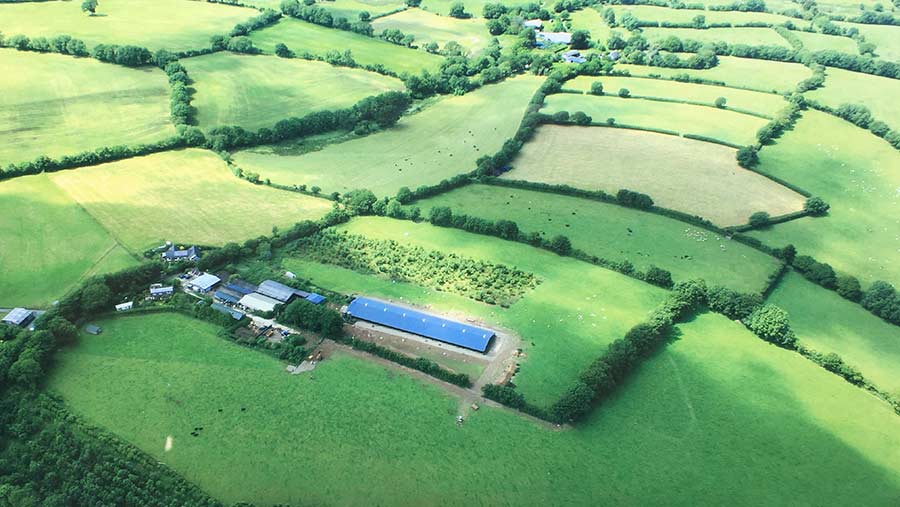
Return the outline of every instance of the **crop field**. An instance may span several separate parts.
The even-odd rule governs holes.
[[[612,194],[623,188],[649,194],[657,205],[704,217],[721,226],[741,225],[756,211],[768,211],[773,217],[802,209],[803,197],[769,179],[739,167],[735,161],[735,150],[720,145],[649,132],[599,127],[542,126],[533,140],[526,144],[513,164],[513,170],[504,174],[505,178],[568,185],[578,188],[600,189]],[[707,192],[700,196],[694,189],[700,180]],[[603,160],[594,162],[592,158],[594,153],[603,153]]]
[[[725,109],[771,117],[775,115],[787,105],[783,96],[727,87],[634,77],[608,76],[580,76],[565,83],[565,88],[578,90],[589,93],[593,82],[602,82],[605,94],[614,95],[622,88],[628,89],[632,97],[643,98],[655,98],[676,101],[682,101],[713,106],[717,98],[722,97],[727,100]]]
[[[855,23],[839,22],[835,22],[840,26],[846,28],[856,28],[864,36],[866,41],[876,45],[876,54],[878,58],[896,62],[900,62],[900,27],[888,25],[872,25]]]
[[[752,145],[755,141],[756,132],[768,122],[766,119],[718,108],[678,103],[670,103],[634,98],[623,99],[614,95],[590,96],[571,94],[558,94],[548,96],[542,111],[551,114],[558,111],[567,111],[571,114],[580,110],[592,117],[595,123],[605,123],[612,117],[617,125],[649,129],[659,129],[679,134],[698,135],[722,141],[734,145]],[[611,95],[619,90],[610,90]]]
[[[21,34],[30,37],[50,37],[66,34],[82,40],[91,48],[97,44],[129,44],[147,47],[151,50],[164,49],[172,51],[206,48],[212,35],[227,34],[233,26],[259,14],[253,9],[202,2],[186,2],[182,0],[104,0],[99,3],[96,16],[89,16],[80,9],[81,2],[58,1],[0,4],[0,31],[7,36]]]
[[[751,234],[770,245],[782,246],[792,242],[801,254],[811,255],[821,262],[829,262],[836,270],[858,276],[865,283],[880,279],[900,284],[900,259],[897,254],[900,244],[900,201],[897,197],[897,190],[900,186],[900,158],[895,150],[884,141],[849,123],[821,112],[810,110],[805,112],[793,131],[787,133],[775,145],[762,150],[759,170],[784,179],[824,199],[832,206],[826,217],[798,220],[777,225],[768,230],[755,231]]]
[[[475,170],[478,157],[496,152],[515,132],[529,101],[541,82],[538,78],[524,76],[500,84],[487,86],[461,97],[444,98],[414,115],[402,118],[394,128],[365,137],[327,146],[322,150],[298,156],[277,155],[265,147],[234,153],[234,161],[240,167],[282,184],[320,186],[326,194],[335,191],[343,192],[359,188],[367,188],[379,195],[393,195],[403,186],[414,188],[420,185],[437,183],[443,179]],[[479,117],[479,122],[466,122],[473,117]]]
[[[248,129],[271,127],[279,120],[292,116],[303,116],[314,111],[349,107],[365,97],[403,88],[398,79],[363,70],[332,66],[323,62],[279,58],[275,56],[252,56],[227,53],[217,53],[199,57],[182,60],[197,89],[192,105],[197,108],[197,120],[201,127],[208,128],[226,125],[238,125]]]
[[[874,118],[886,123],[893,129],[900,129],[900,99],[900,80],[829,68],[826,72],[825,86],[807,93],[809,97],[821,102],[835,109],[846,103],[863,105],[870,109]]]
[[[382,218],[367,217],[354,220],[339,228],[354,234],[416,246],[512,266],[539,276],[543,280],[538,287],[528,292],[508,309],[495,308],[497,323],[519,334],[523,341],[522,346],[528,355],[521,372],[515,378],[516,385],[532,403],[545,407],[558,398],[580,371],[602,352],[604,347],[643,319],[663,298],[664,291],[612,271],[517,243],[451,229]]]
[[[778,93],[793,91],[798,83],[812,76],[811,70],[801,64],[776,62],[733,57],[719,57],[719,63],[715,68],[700,70],[666,68],[625,64],[616,65],[616,70],[625,70],[636,76],[659,76],[670,78],[681,75],[722,82],[729,86]]]
[[[376,19],[371,23],[376,33],[380,33],[387,29],[398,29],[405,34],[410,34],[414,36],[416,45],[423,46],[430,42],[436,42],[442,49],[447,42],[456,41],[472,54],[476,54],[485,49],[492,38],[483,19],[459,19],[447,16],[441,16],[419,9],[411,9]]]
[[[900,459],[893,451],[900,443],[900,423],[884,404],[792,353],[766,344],[725,318],[706,315],[682,327],[682,338],[646,363],[622,391],[578,429],[552,432],[505,410],[485,406],[459,427],[452,421],[459,399],[411,376],[340,352],[324,362],[310,375],[285,375],[283,365],[270,357],[235,346],[216,336],[214,327],[179,315],[156,314],[101,321],[105,333],[99,336],[82,335],[80,346],[64,351],[49,384],[80,415],[132,443],[225,502],[411,505],[425,497],[456,505],[480,498],[488,502],[586,504],[599,497],[622,503],[759,502],[797,501],[887,504],[900,492]],[[470,480],[474,470],[491,470],[492,482]],[[410,486],[400,488],[384,477],[404,476]],[[346,462],[356,463],[354,481],[346,481]],[[493,482],[521,484],[498,491]],[[516,434],[516,446],[496,436]],[[170,435],[173,443],[167,452],[164,444]]]
[[[514,220],[524,232],[538,232],[547,240],[560,233],[570,238],[574,248],[614,261],[631,260],[638,270],[644,271],[652,264],[671,271],[675,280],[703,278],[712,285],[720,285],[744,292],[760,292],[764,287],[767,276],[778,268],[776,260],[745,245],[729,240],[714,233],[661,216],[642,212],[621,206],[579,198],[489,185],[470,185],[417,203],[425,212],[433,206],[447,206],[455,211],[492,220]]]
[[[617,20],[621,20],[623,15],[627,12],[632,14],[637,20],[677,23],[689,23],[697,16],[704,16],[707,23],[730,23],[734,24],[763,23],[782,24],[789,19],[799,25],[800,21],[785,16],[764,12],[713,11],[689,9],[676,9],[646,5],[615,5],[610,7],[615,12]]]
[[[77,59],[67,56],[0,49],[0,73],[3,77],[3,92],[0,96],[0,168],[8,163],[28,161],[42,155],[56,157],[113,145],[152,142],[174,135],[175,130],[169,119],[169,90],[164,72],[154,69],[132,69],[106,64],[90,59]]]
[[[853,55],[858,54],[857,42],[848,37],[829,35],[818,33],[813,33],[796,30],[791,32],[801,41],[805,50],[812,51],[833,50]]]
[[[324,56],[328,51],[337,50],[341,52],[349,50],[355,61],[362,65],[383,65],[388,69],[398,73],[407,72],[417,74],[424,70],[434,72],[439,68],[442,61],[442,57],[419,50],[414,50],[384,41],[347,31],[332,29],[294,19],[283,19],[275,25],[250,35],[256,46],[269,53],[273,53],[276,44],[283,43],[298,55],[307,52],[317,56]]]
[[[325,214],[332,206],[325,200],[254,185],[232,175],[223,161],[212,152],[191,149],[163,153],[53,174],[50,178],[128,248],[137,251],[160,245],[162,241],[189,242],[205,245],[217,245],[270,233],[273,226],[286,227],[305,219],[315,219]]]
[[[45,175],[36,175],[0,182],[0,217],[15,217],[15,220],[0,220],[0,296],[0,308],[23,305],[45,307],[72,287],[85,275],[108,271],[117,271],[136,262],[93,218]]]
[[[790,47],[789,43],[771,28],[763,27],[717,28],[702,29],[684,28],[661,28],[649,27],[643,29],[645,37],[652,42],[659,41],[668,37],[673,36],[683,40],[691,40],[704,43],[723,42],[730,44],[744,44],[754,46],[779,46]]]
[[[860,370],[865,377],[881,389],[896,396],[900,393],[900,374],[895,366],[900,360],[900,343],[897,339],[897,327],[871,314],[858,305],[844,299],[834,292],[823,289],[795,273],[790,273],[782,281],[771,296],[771,301],[789,312],[792,326],[803,344],[823,353],[834,352],[840,355],[844,361]]]

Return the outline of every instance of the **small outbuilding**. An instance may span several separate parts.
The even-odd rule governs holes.
[[[25,327],[35,319],[36,315],[34,311],[23,308],[13,308],[2,320],[2,322],[8,324],[19,327]]]
[[[531,19],[523,22],[523,26],[529,28],[537,30],[542,30],[544,22],[540,19]]]
[[[151,298],[156,299],[171,296],[174,292],[174,286],[168,286],[166,287],[151,287],[149,290]]]
[[[234,320],[239,320],[243,318],[245,314],[238,310],[231,308],[220,303],[212,303],[211,308],[222,313],[230,315]]]
[[[572,37],[571,33],[565,32],[545,32],[541,31],[537,33],[537,39],[545,41],[548,43],[559,44],[565,44],[567,45],[571,43]]]
[[[314,304],[321,304],[327,300],[324,296],[314,293],[310,293],[305,299],[310,302]]]
[[[115,308],[117,312],[121,312],[131,310],[133,307],[133,301],[128,301],[130,302],[126,302],[119,304],[115,305]]]
[[[85,326],[85,330],[88,334],[97,335],[101,334],[103,329],[99,326],[93,324],[89,324]]]
[[[217,284],[222,280],[218,277],[208,273],[203,273],[186,284],[193,290],[203,293],[207,293]]]
[[[175,262],[184,260],[193,261],[199,260],[201,256],[199,247],[191,246],[190,248],[183,250],[176,249],[174,245],[171,245],[168,249],[163,252],[161,256],[164,261],[171,262]]]

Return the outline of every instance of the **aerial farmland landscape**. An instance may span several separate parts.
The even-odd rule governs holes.
[[[0,507],[162,506],[166,507],[727,505],[899,506],[900,488],[900,0],[0,0]]]

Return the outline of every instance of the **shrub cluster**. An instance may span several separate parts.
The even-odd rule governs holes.
[[[314,4],[308,5],[303,5],[297,0],[285,0],[281,2],[280,9],[285,15],[327,27],[353,32],[368,36],[373,36],[373,30],[369,22],[361,20],[351,22],[345,17],[334,17],[329,9],[319,7]]]
[[[276,317],[279,322],[291,326],[296,326],[316,333],[322,336],[335,339],[341,337],[343,333],[343,320],[338,311],[334,310],[323,304],[315,304],[303,299],[298,299],[285,306],[281,305],[276,307]]]

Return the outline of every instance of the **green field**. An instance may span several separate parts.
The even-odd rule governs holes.
[[[744,44],[752,46],[777,46],[790,47],[789,43],[771,28],[759,27],[698,29],[688,28],[659,28],[649,27],[643,29],[644,36],[651,42],[657,42],[671,36],[675,36],[682,40],[691,40],[703,43],[724,42],[730,44]]]
[[[271,232],[272,226],[285,227],[305,219],[314,219],[326,214],[332,204],[325,200],[251,184],[232,175],[222,160],[212,152],[196,149],[163,153],[68,171],[54,173],[50,178],[127,247],[138,252],[161,244],[162,240],[207,245],[221,245],[230,241],[239,241]]]
[[[636,76],[647,76],[656,75],[668,78],[680,75],[687,75],[692,77],[723,82],[729,86],[779,93],[793,91],[798,83],[812,75],[811,70],[801,64],[766,61],[746,58],[728,57],[719,57],[719,64],[711,69],[700,70],[667,68],[625,64],[616,65],[617,70],[625,70]]]
[[[85,210],[72,200],[45,175],[36,175],[0,182],[0,216],[5,217],[0,223],[0,295],[0,307],[24,306],[31,307],[46,307],[54,300],[60,297],[86,275],[119,270],[137,263]]]
[[[140,45],[152,50],[161,49],[180,51],[208,47],[211,35],[227,34],[233,26],[259,14],[253,9],[201,2],[178,0],[102,0],[99,4],[96,16],[89,16],[80,9],[81,2],[67,1],[32,2],[9,4],[0,4],[0,31],[7,36],[21,34],[31,37],[52,37],[64,33],[83,40],[90,48],[97,44]]]
[[[565,185],[591,190],[600,189],[612,195],[623,188],[649,194],[657,205],[704,217],[721,226],[739,225],[747,222],[750,215],[757,211],[768,211],[773,217],[802,209],[803,197],[773,181],[738,166],[735,159],[735,150],[721,145],[650,132],[598,127],[573,127],[548,125],[541,127],[537,135],[525,145],[513,163],[513,169],[502,176],[507,178]],[[594,157],[596,153],[603,153],[602,161],[598,163]],[[702,182],[703,193],[698,192],[698,182]]]
[[[0,145],[0,168],[8,163],[28,161],[42,155],[56,157],[113,145],[152,142],[174,135],[175,130],[169,119],[169,90],[165,74],[156,68],[134,69],[108,64],[91,59],[78,59],[67,56],[0,49],[0,73],[3,77],[3,92],[0,96],[0,131],[2,138]]]
[[[197,122],[204,128],[228,125],[238,125],[248,129],[271,127],[280,120],[293,116],[299,117],[315,111],[336,109],[349,107],[365,97],[403,88],[402,82],[397,79],[364,70],[333,66],[323,62],[281,58],[274,56],[253,56],[221,52],[181,61],[195,83],[196,92],[192,104],[197,110]]]
[[[623,335],[630,327],[639,322],[663,299],[664,291],[618,273],[522,244],[450,229],[383,218],[366,217],[353,220],[339,229],[373,238],[395,240],[401,243],[517,267],[540,277],[543,281],[537,288],[528,292],[508,309],[493,307],[497,324],[517,333],[523,340],[522,347],[529,356],[522,363],[522,370],[515,378],[515,383],[531,402],[546,406],[557,399],[582,369],[602,352],[606,344]]]
[[[712,285],[722,285],[744,292],[760,292],[764,287],[766,278],[779,266],[776,260],[744,245],[699,228],[658,215],[641,212],[621,206],[583,199],[540,192],[485,185],[471,185],[417,203],[425,212],[433,206],[448,206],[458,212],[493,220],[505,219],[515,221],[523,232],[538,232],[547,240],[558,234],[569,236],[574,247],[593,255],[616,261],[630,260],[641,272],[654,265],[670,270],[677,281],[702,278]]]
[[[633,97],[655,98],[713,105],[719,96],[727,100],[726,109],[744,112],[749,112],[769,117],[773,117],[788,104],[783,97],[778,95],[720,86],[698,84],[634,77],[608,76],[581,76],[565,82],[565,88],[589,92],[593,83],[598,81],[602,83],[606,94],[614,95],[622,88],[628,89]]]
[[[628,12],[641,21],[650,21],[680,23],[689,23],[698,15],[706,17],[706,23],[730,23],[734,24],[761,23],[781,24],[789,20],[799,25],[800,20],[765,12],[712,11],[689,9],[677,9],[647,5],[616,5],[611,7],[615,13],[617,20],[621,20],[623,15]]]
[[[751,234],[770,245],[778,247],[791,243],[803,254],[811,255],[822,262],[828,262],[837,270],[858,276],[865,284],[881,278],[900,286],[900,259],[897,254],[900,249],[900,201],[897,197],[897,190],[900,186],[900,157],[890,145],[866,131],[825,113],[808,109],[793,130],[787,133],[773,146],[764,148],[760,154],[761,163],[758,169],[789,181],[824,199],[832,206],[827,217],[793,221]]]
[[[317,56],[323,56],[330,50],[344,51],[350,50],[355,61],[362,65],[383,65],[388,69],[398,73],[406,72],[417,74],[424,70],[434,72],[439,68],[442,61],[441,57],[421,50],[417,51],[384,41],[352,32],[328,28],[294,19],[284,19],[274,26],[252,33],[251,38],[257,46],[267,52],[272,53],[276,44],[283,43],[298,55],[307,52]]]
[[[476,54],[485,49],[492,38],[483,19],[459,19],[447,16],[441,16],[419,9],[408,9],[408,10],[377,19],[372,22],[372,26],[377,34],[387,29],[398,29],[405,34],[414,34],[416,45],[423,46],[430,42],[436,42],[442,49],[448,41],[456,41],[472,54]]]
[[[738,145],[750,145],[755,143],[756,132],[769,121],[758,117],[717,108],[678,103],[668,103],[634,98],[622,99],[615,95],[619,90],[609,90],[612,95],[596,96],[588,96],[573,94],[559,94],[548,96],[542,112],[551,113],[559,111],[567,111],[571,114],[577,111],[582,111],[591,116],[596,123],[605,123],[608,118],[614,118],[617,125],[654,129],[661,129],[682,134],[698,135]]]
[[[900,342],[897,327],[873,315],[860,306],[841,297],[836,293],[817,286],[795,273],[789,273],[771,295],[769,301],[789,311],[792,327],[803,344],[823,353],[834,352],[840,355],[844,361],[860,370],[864,376],[882,390],[900,397],[900,371],[895,367],[900,361]]]
[[[796,30],[791,32],[794,35],[799,38],[803,45],[803,49],[810,51],[832,50],[854,55],[858,54],[858,49],[856,41],[848,37],[829,35],[817,33],[812,33]]]
[[[900,494],[899,420],[884,404],[794,353],[769,346],[728,320],[710,314],[682,327],[683,337],[646,363],[626,385],[584,424],[572,430],[551,431],[504,410],[485,406],[459,427],[453,422],[460,402],[439,388],[390,369],[340,353],[327,360],[310,375],[289,376],[275,359],[216,338],[215,327],[177,315],[157,314],[102,321],[103,335],[82,337],[80,346],[63,352],[49,384],[76,413],[126,439],[225,502],[363,505],[484,504],[587,504],[601,498],[615,504],[771,504],[784,503],[888,505]],[[353,481],[347,481],[347,463],[354,463]],[[476,480],[475,476],[489,470],[491,481]],[[189,434],[195,427],[202,427],[197,438]]]
[[[328,146],[321,150],[299,156],[273,154],[271,147],[262,147],[234,153],[236,165],[279,183],[318,186],[327,192],[367,188],[379,195],[393,195],[400,187],[436,184],[443,179],[474,170],[479,157],[496,152],[515,132],[530,99],[542,80],[536,77],[524,76],[499,84],[486,86],[460,97],[447,97],[415,114],[402,118],[395,127],[366,137]]]
[[[351,21],[357,21],[359,13],[364,11],[368,12],[373,16],[380,16],[390,12],[405,8],[406,6],[403,1],[393,0],[321,0],[315,4],[324,8],[331,12],[334,17],[344,17]],[[276,10],[280,9],[281,0],[252,0],[247,3],[260,7],[270,8]]]
[[[876,45],[876,54],[878,58],[896,62],[900,62],[900,27],[888,25],[871,25],[854,23],[836,22],[840,26],[846,28],[857,28],[866,41]]]
[[[588,6],[587,8],[571,13],[571,30],[588,30],[591,34],[592,39],[604,45],[612,34],[613,30],[606,23],[603,17],[599,11]],[[620,28],[617,31],[621,37],[627,33],[624,29]]]
[[[826,69],[826,81],[823,87],[806,93],[806,95],[835,109],[845,103],[862,104],[870,109],[874,118],[888,124],[893,129],[900,131],[900,80],[847,71],[839,69],[830,68]]]
[[[452,6],[460,0],[423,0],[421,7],[424,10],[447,16]],[[465,11],[477,19],[482,17],[484,5],[492,3],[490,0],[464,0],[460,2],[464,5]],[[513,7],[530,3],[530,0],[509,0],[502,3],[508,7]]]

